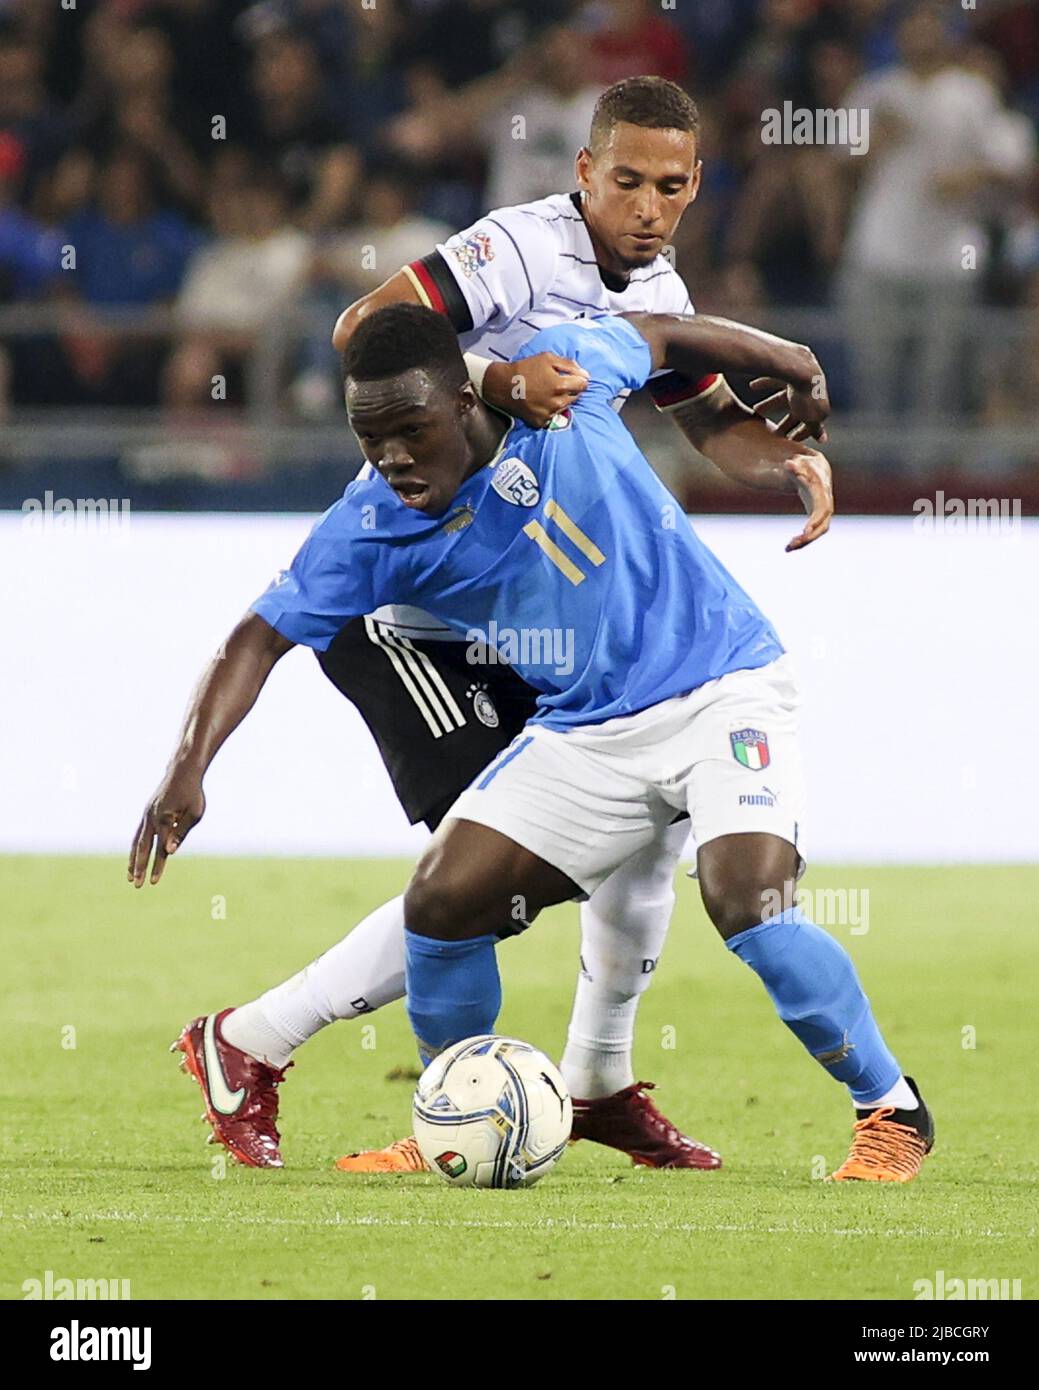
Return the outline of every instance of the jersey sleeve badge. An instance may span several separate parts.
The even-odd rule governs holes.
[[[475,232],[457,245],[448,247],[449,252],[458,262],[465,276],[470,277],[479,271],[493,259],[495,254],[490,236],[483,232]]]

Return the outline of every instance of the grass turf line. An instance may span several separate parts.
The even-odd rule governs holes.
[[[607,1150],[580,1143],[539,1187],[513,1193],[453,1191],[434,1177],[347,1177],[330,1169],[336,1154],[407,1133],[412,1081],[386,1077],[415,1064],[403,1005],[326,1030],[302,1050],[282,1089],[283,1172],[245,1171],[205,1145],[199,1096],[165,1048],[190,1016],[248,998],[298,968],[405,883],[408,865],[390,861],[228,860],[188,856],[172,863],[159,889],[130,890],[117,859],[0,858],[0,894],[6,925],[1,1009],[9,1045],[0,1122],[0,1297],[20,1298],[27,1278],[129,1278],[134,1298],[912,1298],[917,1278],[1022,1278],[1025,1299],[1039,1294],[1035,1200],[1038,1165],[1028,1119],[1037,1076],[1032,1033],[1039,952],[1028,906],[1039,894],[1039,868],[813,868],[805,886],[870,889],[868,933],[831,928],[853,954],[892,1048],[921,1084],[936,1115],[939,1145],[917,1182],[903,1187],[820,1184],[812,1173],[837,1165],[848,1146],[850,1115],[845,1098],[777,1021],[757,979],[724,949],[705,919],[694,883],[682,879],[671,937],[640,1012],[635,1064],[671,1117],[724,1153],[720,1174],[648,1172]],[[577,909],[558,908],[499,952],[506,995],[499,1028],[560,1054],[577,961]]]

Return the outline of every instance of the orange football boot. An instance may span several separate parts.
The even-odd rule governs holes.
[[[887,1106],[869,1110],[858,1110],[851,1147],[845,1162],[826,1180],[844,1181],[908,1182],[918,1175],[924,1159],[930,1153],[934,1143],[934,1123],[914,1081],[906,1076],[907,1081],[920,1103],[916,1110],[900,1110]]]
[[[410,1173],[431,1171],[422,1156],[415,1137],[407,1137],[394,1142],[384,1148],[353,1153],[340,1157],[334,1165],[338,1170],[357,1173]]]

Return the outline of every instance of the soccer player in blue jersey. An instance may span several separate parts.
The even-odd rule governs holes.
[[[686,92],[661,78],[635,76],[602,93],[574,170],[579,191],[493,211],[394,275],[343,313],[335,333],[341,349],[370,312],[393,303],[422,303],[444,314],[459,334],[475,386],[486,402],[539,426],[570,405],[587,380],[576,364],[546,352],[512,363],[512,353],[542,328],[592,313],[693,313],[689,290],[663,251],[699,184],[698,113]],[[535,713],[537,693],[503,660],[473,665],[465,638],[414,605],[388,605],[345,623],[327,649],[314,653],[323,672],[366,720],[408,819],[435,831],[462,790],[502,751]],[[685,812],[581,903],[580,969],[560,1067],[573,1096],[573,1138],[607,1145],[649,1166],[702,1170],[720,1167],[719,1153],[681,1130],[657,1104],[652,1083],[636,1079],[632,1053],[638,1004],[661,958],[675,897],[674,871],[689,834]],[[405,944],[402,894],[376,908],[302,972],[230,1010],[217,1010],[212,1046],[233,1072],[254,1072],[235,1113],[214,1119],[214,1132],[245,1161],[278,1167],[276,1085],[297,1048],[334,1020],[355,1018],[404,994]],[[823,536],[833,507],[827,460],[818,451],[796,451],[797,475],[758,452],[767,425],[727,410],[726,370],[778,379],[788,416],[777,428],[793,439],[824,436],[827,403],[821,369],[808,350],[720,321],[697,323],[713,350],[703,354],[707,375],[692,380],[668,371],[653,374],[646,390],[719,472],[743,486],[800,494],[808,516],[790,551]],[[194,738],[174,760],[142,816],[139,839],[180,824],[199,797]],[[339,1158],[337,1167],[346,1172],[414,1171],[424,1164],[413,1136]],[[132,878],[143,882],[142,853],[136,851]],[[815,380],[791,400],[786,385]],[[235,646],[257,637],[243,626]]]
[[[930,1113],[882,1039],[848,954],[791,903],[802,862],[804,795],[796,740],[797,690],[779,639],[759,610],[696,536],[610,406],[619,391],[636,389],[658,368],[695,373],[700,367],[686,320],[676,314],[583,320],[536,334],[525,352],[556,351],[577,361],[590,377],[588,388],[552,430],[538,430],[504,418],[476,397],[450,324],[429,309],[401,305],[374,313],[356,333],[345,358],[349,420],[374,471],[355,482],[317,524],[291,566],[253,606],[270,628],[273,659],[297,642],[322,650],[349,619],[391,602],[414,603],[468,638],[506,644],[517,672],[539,692],[537,713],[517,738],[456,801],[419,862],[405,895],[407,1005],[425,1059],[463,1037],[493,1031],[501,1000],[495,945],[550,905],[590,893],[682,810],[690,815],[704,906],[728,947],[759,975],[782,1020],[829,1073],[848,1087],[857,1114],[851,1151],[834,1178],[903,1182],[915,1177],[934,1140]],[[241,693],[206,735],[215,750],[256,698],[255,676],[242,672]],[[776,460],[789,460],[792,442],[773,435]]]

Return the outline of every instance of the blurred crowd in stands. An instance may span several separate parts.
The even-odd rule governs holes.
[[[909,409],[1024,423],[1039,418],[1039,211],[1035,129],[1039,115],[1039,4],[1032,0],[921,4],[909,0],[225,0],[0,0],[0,325],[5,305],[59,304],[61,330],[9,337],[0,348],[0,405],[207,406],[214,373],[225,375],[229,400],[242,400],[249,350],[289,306],[320,306],[327,327],[297,348],[282,384],[285,408],[319,419],[331,407],[326,341],[337,309],[490,208],[573,188],[572,164],[600,90],[628,74],[657,73],[683,83],[701,106],[704,185],[676,237],[675,260],[699,309],[770,324],[782,308],[836,308],[851,361],[843,406],[893,417]],[[790,101],[795,108],[869,107],[872,118],[869,151],[762,142],[762,112]],[[971,365],[960,326],[975,305],[1020,306],[1031,340]],[[125,308],[172,307],[174,332],[97,334],[98,319]],[[975,263],[961,266],[960,247],[974,247]]]

